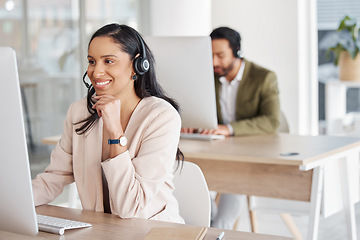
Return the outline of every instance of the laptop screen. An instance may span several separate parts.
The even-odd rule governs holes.
[[[180,104],[182,124],[182,128],[194,128],[215,129],[217,125],[216,102],[214,80],[212,52],[211,40],[209,36],[203,36],[199,37],[146,37],[146,41],[154,55],[156,64],[156,71],[159,82],[169,96],[174,99]]]

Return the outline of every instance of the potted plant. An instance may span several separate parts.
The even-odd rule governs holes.
[[[339,67],[339,79],[346,81],[360,81],[360,53],[359,55],[360,47],[359,28],[357,22],[355,18],[349,16],[345,16],[341,21],[339,26],[335,33],[331,35],[327,41],[328,46],[328,52],[333,52],[335,57],[334,64]]]

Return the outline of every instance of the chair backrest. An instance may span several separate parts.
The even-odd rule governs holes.
[[[174,174],[174,179],[173,181],[175,186],[174,195],[179,203],[180,214],[184,219],[186,224],[199,226],[210,227],[210,215],[211,211],[209,191],[207,185],[206,181],[202,172],[198,165],[191,162],[184,161],[183,168],[179,167],[179,168]]]
[[[280,125],[278,129],[278,132],[287,133],[289,133],[289,126],[286,118],[283,112],[281,110],[280,115]]]

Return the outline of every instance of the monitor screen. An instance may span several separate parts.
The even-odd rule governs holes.
[[[9,47],[0,47],[0,64],[1,80],[3,88],[2,94],[5,104],[2,105],[2,116],[0,121],[0,125],[1,139],[0,137],[1,167],[2,171],[0,175],[0,230],[30,235],[36,235],[38,231],[33,198],[31,182],[30,170],[23,117],[19,82],[15,51]]]
[[[217,125],[216,105],[212,53],[211,38],[208,36],[200,37],[146,37],[145,40],[153,53],[156,63],[155,67],[158,80],[168,96],[174,99],[179,103],[181,110],[182,127],[187,128],[192,128],[215,129]]]

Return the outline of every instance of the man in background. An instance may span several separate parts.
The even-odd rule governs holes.
[[[212,40],[213,62],[214,71],[218,124],[217,129],[209,129],[203,130],[203,134],[218,134],[228,136],[234,136],[275,133],[279,126],[280,109],[279,96],[279,92],[275,73],[245,59],[242,54],[241,49],[241,38],[239,32],[227,27],[220,27],[213,30],[210,36]],[[218,206],[213,201],[212,208],[212,227],[232,229],[236,220],[239,216],[241,195],[233,194],[221,194]]]

